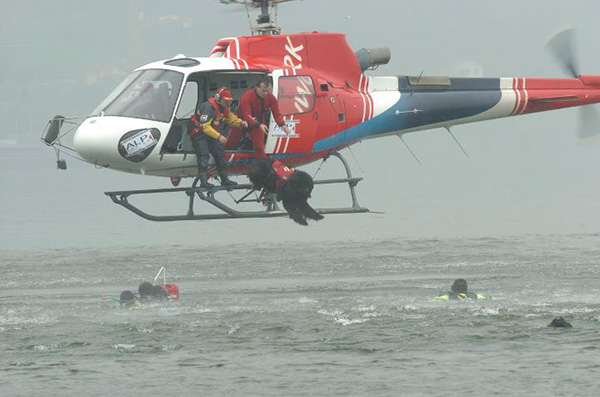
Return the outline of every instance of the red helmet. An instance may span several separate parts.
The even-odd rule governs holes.
[[[231,101],[234,99],[233,98],[229,89],[225,87],[220,87],[222,88],[218,88],[215,94],[215,99],[218,101],[223,100],[227,101]]]

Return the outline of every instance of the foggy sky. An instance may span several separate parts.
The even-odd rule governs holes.
[[[460,126],[452,130],[470,155],[468,160],[443,129],[409,134],[404,138],[424,164],[419,166],[395,136],[365,141],[344,152],[356,175],[366,177],[357,187],[360,204],[386,214],[337,215],[303,228],[286,219],[172,223],[162,224],[148,222],[111,203],[103,191],[169,186],[166,179],[123,174],[68,160],[69,171],[56,171],[54,152],[38,140],[47,120],[56,114],[85,115],[99,103],[129,71],[138,66],[181,53],[191,56],[206,56],[219,37],[249,34],[246,13],[238,7],[221,5],[217,0],[155,1],[24,1],[16,2],[0,1],[0,160],[1,248],[173,244],[206,245],[268,241],[366,240],[388,238],[449,238],[538,234],[598,233],[600,229],[600,145],[580,142],[576,136],[577,108]],[[370,75],[465,75],[469,69],[488,77],[564,77],[544,46],[550,36],[564,26],[576,27],[578,58],[582,74],[600,74],[599,3],[591,0],[483,2],[479,0],[375,0],[367,2],[344,0],[306,0],[280,5],[278,14],[284,33],[314,30],[344,32],[352,48],[390,46],[392,61]],[[319,194],[318,188],[312,196],[328,202],[339,195],[329,191]],[[163,16],[178,16],[180,22],[156,23]],[[332,161],[332,173],[338,170]],[[191,25],[182,22],[189,17]]]

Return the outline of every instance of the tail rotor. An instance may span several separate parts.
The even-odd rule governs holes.
[[[575,29],[569,28],[561,31],[551,38],[547,45],[548,49],[559,63],[562,69],[569,75],[574,78],[579,78],[580,74],[577,59],[575,45]],[[579,107],[579,116],[578,137],[582,139],[587,139],[599,134],[598,127],[600,120],[600,116],[598,113],[597,108],[592,105],[588,105]]]
[[[575,40],[575,30],[570,28],[561,31],[551,38],[547,44],[547,47],[566,73],[575,78],[580,77],[579,69],[576,60],[576,52],[574,44]]]

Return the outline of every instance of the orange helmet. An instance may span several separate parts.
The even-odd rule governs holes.
[[[225,87],[221,87],[216,90],[215,97],[217,101],[223,100],[227,101],[231,101],[234,99],[233,98],[229,89]]]

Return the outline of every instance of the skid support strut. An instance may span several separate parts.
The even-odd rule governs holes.
[[[250,184],[242,184],[228,187],[218,186],[210,188],[198,187],[199,179],[197,176],[190,187],[185,187],[105,192],[113,202],[124,207],[142,218],[153,221],[211,220],[218,219],[230,219],[265,218],[288,216],[287,212],[279,208],[275,195],[264,192],[259,192]],[[188,195],[188,208],[186,214],[178,215],[153,215],[141,209],[129,201],[129,197],[136,196],[166,194],[173,194],[176,193]],[[324,215],[331,214],[369,213],[369,209],[359,206],[356,196],[355,187],[363,178],[353,178],[349,166],[341,154],[333,152],[332,156],[337,157],[342,163],[346,172],[346,178],[335,179],[315,180],[313,185],[342,184],[347,183],[349,188],[352,202],[352,207],[328,208],[320,208],[314,210]],[[264,207],[262,210],[248,211],[235,210],[214,196],[223,191],[233,192],[242,191],[247,192],[238,200],[232,200],[236,204],[252,202],[257,203],[262,203]],[[197,198],[207,203],[221,211],[217,213],[209,213],[195,214],[195,198]]]

